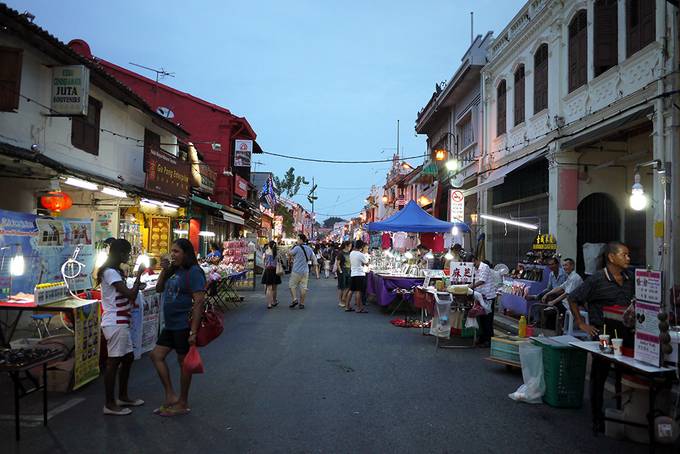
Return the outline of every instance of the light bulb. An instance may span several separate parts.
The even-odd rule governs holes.
[[[458,169],[459,165],[458,161],[456,159],[452,159],[446,162],[446,168],[450,171],[454,171]]]
[[[150,258],[147,254],[142,254],[137,257],[134,269],[132,270],[135,272],[139,270],[140,266],[144,266],[145,269],[150,267]]]
[[[629,202],[631,208],[636,211],[640,211],[646,208],[648,203],[648,198],[644,193],[644,189],[640,181],[640,176],[637,172],[634,177],[634,183],[632,187],[631,194]]]
[[[451,232],[453,236],[458,236],[460,232],[458,226],[454,226],[452,229],[452,232]]]
[[[23,254],[19,253],[10,260],[10,274],[13,276],[20,276],[24,274],[25,267],[25,263]]]

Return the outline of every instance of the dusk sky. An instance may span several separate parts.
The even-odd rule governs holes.
[[[396,121],[401,120],[400,148],[404,156],[422,155],[426,151],[425,136],[414,135],[415,116],[431,97],[436,82],[450,80],[470,42],[470,11],[474,11],[474,34],[499,33],[526,2],[514,0],[427,0],[419,2],[400,0],[358,1],[303,0],[199,1],[126,1],[110,2],[33,0],[7,2],[12,8],[33,13],[38,24],[63,41],[80,38],[88,42],[94,55],[152,78],[154,74],[132,66],[130,62],[175,73],[161,82],[229,109],[236,115],[246,117],[258,135],[257,141],[265,151],[321,159],[344,160],[389,159],[396,148]],[[383,185],[389,164],[336,165],[294,161],[266,155],[255,155],[253,170],[270,171],[280,176],[291,166],[308,179],[315,177],[320,188],[315,208],[320,221],[332,214],[348,218],[360,211],[371,185]],[[304,187],[296,200],[309,208]],[[417,166],[422,158],[410,161]]]

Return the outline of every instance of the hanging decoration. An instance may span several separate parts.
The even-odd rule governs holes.
[[[71,197],[67,194],[63,192],[57,191],[52,191],[44,195],[40,199],[42,206],[52,212],[59,213],[70,208],[73,204]]]

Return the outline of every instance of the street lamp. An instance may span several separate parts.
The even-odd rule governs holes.
[[[446,158],[448,153],[447,152],[445,149],[438,149],[436,150],[435,151],[435,160],[438,161],[444,161]]]
[[[639,171],[641,167],[652,167],[659,173],[665,173],[661,161],[657,159],[636,165],[634,172],[634,183],[631,189],[631,194],[629,200],[630,207],[636,211],[640,211],[646,208],[648,204],[648,197],[644,194],[644,189],[640,181],[640,173]]]

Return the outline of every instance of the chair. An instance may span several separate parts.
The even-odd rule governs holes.
[[[43,339],[43,330],[46,338],[47,337],[51,336],[49,329],[49,324],[54,314],[45,314],[35,313],[31,315],[31,319],[40,339]]]
[[[578,330],[574,330],[574,317],[569,308],[567,308],[565,320],[565,327],[564,331],[566,335],[570,335],[576,337],[582,338],[587,338],[590,336],[583,331]],[[589,324],[589,316],[587,310],[580,310],[581,317],[584,319],[586,324]]]

